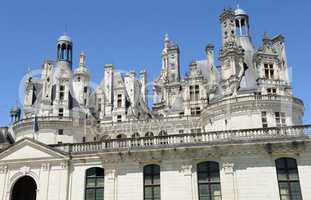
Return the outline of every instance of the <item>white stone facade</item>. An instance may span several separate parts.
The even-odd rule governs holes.
[[[219,58],[221,67],[215,65],[214,45],[210,44],[205,49],[207,60],[191,61],[187,75],[183,78],[180,74],[180,47],[165,35],[162,53],[162,64],[160,76],[153,82],[153,108],[148,108],[147,71],[122,73],[110,64],[106,64],[103,70],[104,78],[96,88],[91,88],[91,77],[87,67],[85,54],[81,52],[78,68],[72,69],[72,58],[73,42],[69,36],[63,35],[57,41],[57,61],[44,61],[40,79],[33,77],[29,72],[25,85],[25,96],[23,109],[15,107],[10,111],[12,122],[8,128],[1,129],[0,162],[0,200],[140,200],[169,200],[173,199],[188,200],[276,200],[285,199],[294,200],[311,199],[311,189],[309,177],[311,176],[311,153],[310,126],[303,125],[304,105],[302,101],[292,95],[285,50],[284,37],[279,35],[271,39],[265,33],[262,46],[256,49],[252,43],[250,33],[250,20],[246,12],[240,9],[224,11],[220,17],[222,32],[222,45]],[[293,176],[295,186],[288,186],[291,195],[296,194],[296,198],[287,195],[285,185],[290,181],[281,179],[280,170],[285,170],[288,176]],[[29,189],[24,197],[18,196],[24,193],[22,187]],[[279,166],[281,162],[285,163],[283,168]],[[152,194],[151,198],[145,197]]]

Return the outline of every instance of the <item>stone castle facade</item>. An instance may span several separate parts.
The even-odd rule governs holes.
[[[34,77],[29,71],[25,83],[25,95],[22,109],[15,107],[10,111],[12,122],[9,127],[1,129],[0,178],[0,200],[33,200],[37,199],[54,200],[167,200],[175,198],[187,200],[280,200],[294,200],[311,199],[310,177],[311,173],[311,147],[308,132],[311,126],[303,125],[304,107],[303,101],[293,96],[289,74],[289,66],[286,56],[284,36],[280,35],[270,38],[265,32],[261,47],[256,48],[251,40],[249,16],[243,9],[225,9],[220,16],[222,43],[219,56],[220,66],[216,65],[215,46],[209,43],[205,48],[206,60],[192,60],[185,78],[180,75],[180,47],[165,34],[161,55],[162,63],[159,77],[153,81],[153,91],[148,91],[147,71],[122,73],[110,64],[106,64],[103,70],[104,76],[97,88],[91,88],[91,77],[86,62],[86,55],[81,52],[78,66],[74,68],[72,59],[74,45],[72,39],[67,35],[62,35],[57,41],[57,60],[47,60],[43,63],[41,77]],[[153,94],[153,106],[148,108],[149,93]]]

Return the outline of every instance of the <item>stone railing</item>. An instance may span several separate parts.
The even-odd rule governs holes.
[[[114,139],[97,142],[51,145],[52,147],[65,152],[75,154],[82,153],[105,152],[109,152],[127,150],[151,149],[184,147],[209,145],[214,144],[238,143],[249,142],[272,141],[295,139],[305,139],[311,137],[311,125],[305,125],[303,126],[294,126],[290,127],[258,129],[238,130],[211,132],[192,134],[186,134],[170,135],[154,137],[129,138],[121,139]]]
[[[277,101],[293,103],[298,104],[303,106],[304,105],[303,101],[297,98],[292,96],[276,95],[251,95],[249,96],[241,96],[239,97],[226,99],[210,103],[207,107],[209,108],[218,107],[222,105],[226,105],[236,103],[251,101]]]

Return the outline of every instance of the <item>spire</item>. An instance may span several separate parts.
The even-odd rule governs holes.
[[[169,42],[169,35],[166,33],[164,36],[164,40],[165,42]]]

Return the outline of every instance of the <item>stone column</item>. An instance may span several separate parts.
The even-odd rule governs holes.
[[[234,164],[235,163],[226,161],[222,163],[222,168],[220,171],[221,186],[222,194],[222,200],[237,200],[236,185],[235,181],[234,168]]]
[[[106,166],[105,169],[105,186],[104,199],[107,200],[116,200],[117,185],[116,178],[117,170],[116,166]]]
[[[5,199],[6,192],[7,176],[8,169],[6,165],[1,165],[0,168],[0,198],[3,200]]]

